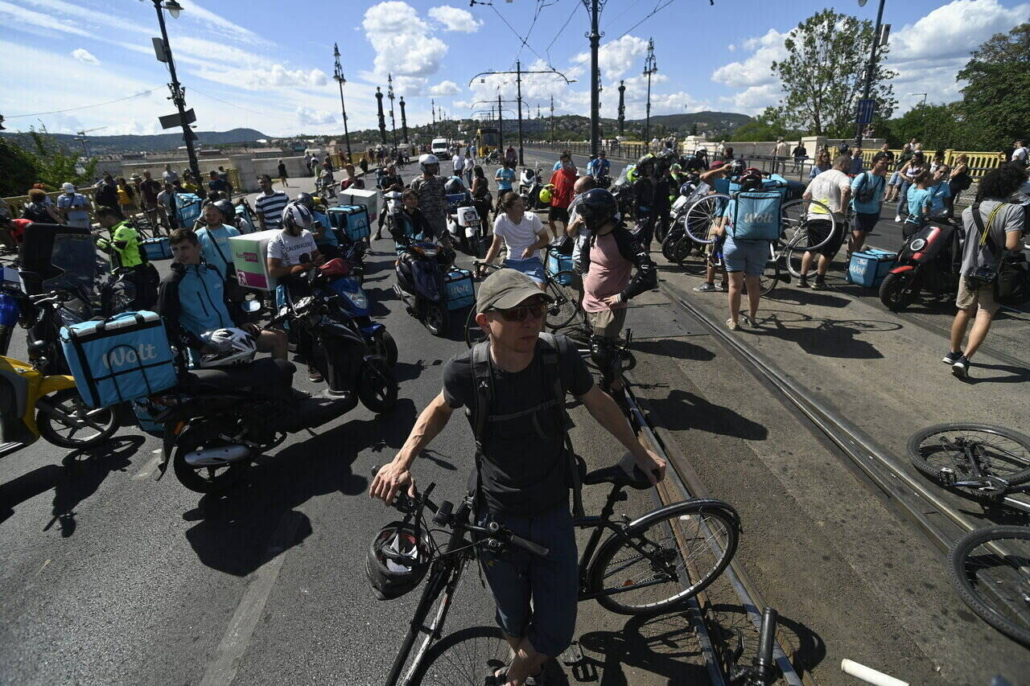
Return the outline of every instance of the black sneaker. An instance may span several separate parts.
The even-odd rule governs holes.
[[[971,362],[962,354],[951,366],[953,375],[960,379],[967,379],[971,365]]]
[[[942,362],[949,365],[952,365],[962,357],[962,352],[949,352],[942,358]]]
[[[812,290],[827,290],[828,287],[825,281],[817,278],[811,286]]]
[[[811,288],[806,276],[803,276],[798,279],[797,286],[799,288]]]

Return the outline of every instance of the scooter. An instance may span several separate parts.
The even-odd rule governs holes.
[[[394,286],[394,291],[406,306],[408,313],[420,320],[433,336],[442,336],[447,329],[448,313],[446,306],[446,294],[445,271],[454,263],[454,251],[432,242],[418,242],[407,240],[406,246],[399,256],[395,268],[397,282]]]
[[[540,191],[543,187],[541,179],[541,169],[536,169],[524,168],[520,176],[519,193],[523,200],[527,210],[537,210],[542,204],[539,198]]]
[[[887,274],[880,286],[879,295],[881,302],[891,311],[896,312],[906,309],[923,291],[938,298],[953,297],[958,293],[962,252],[963,231],[959,227],[944,223],[933,222],[920,229],[906,240],[898,254],[896,266]]]
[[[339,303],[343,314],[353,320],[360,330],[368,347],[377,355],[385,360],[388,366],[393,368],[397,362],[398,352],[396,342],[383,324],[372,320],[371,315],[371,303],[360,282],[356,277],[349,274],[349,265],[342,260],[336,259],[328,262],[320,268],[325,275],[328,288],[339,297]]]
[[[480,215],[472,199],[470,194],[466,193],[464,198],[448,209],[447,218],[448,231],[457,245],[460,245],[464,252],[474,257],[479,258],[485,257],[487,246]]]

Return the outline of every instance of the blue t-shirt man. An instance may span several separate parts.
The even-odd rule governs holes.
[[[587,174],[596,177],[602,177],[610,175],[610,160],[597,158],[590,161],[587,166]]]
[[[928,188],[924,189],[914,185],[910,187],[907,196],[907,203],[909,214],[906,220],[906,225],[922,225],[929,217],[924,208],[932,208],[932,189]]]
[[[935,217],[945,215],[947,210],[945,202],[947,198],[951,197],[950,184],[945,180],[929,188],[931,199],[931,216]]]
[[[886,184],[884,177],[875,175],[870,171],[866,171],[855,177],[851,184],[852,194],[851,207],[854,212],[864,214],[874,214],[878,216],[880,212]],[[860,201],[860,196],[868,195],[872,191],[870,199],[866,202]]]
[[[512,190],[512,186],[515,178],[515,171],[507,167],[503,167],[498,169],[495,175],[495,180],[497,183],[499,191],[508,191]]]

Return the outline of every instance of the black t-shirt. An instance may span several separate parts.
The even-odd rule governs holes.
[[[539,345],[532,364],[520,372],[508,373],[491,364],[493,399],[484,449],[485,454],[482,466],[482,489],[487,507],[493,513],[506,513],[527,516],[544,512],[567,501],[570,484],[568,469],[569,460],[564,447],[563,409],[554,405],[535,412],[525,412],[554,399],[553,379],[545,379],[545,367]],[[472,366],[472,350],[453,357],[444,368],[444,396],[449,406],[473,408],[476,402]],[[580,398],[590,390],[595,382],[573,343],[558,346],[566,349],[558,363],[564,392]]]

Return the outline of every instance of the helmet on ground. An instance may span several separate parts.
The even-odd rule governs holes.
[[[236,209],[234,204],[228,199],[222,199],[216,201],[214,204],[222,213],[225,222],[232,223],[235,221],[236,215]]]
[[[595,188],[583,193],[577,206],[577,215],[583,217],[587,229],[594,231],[601,229],[608,222],[616,219],[618,215],[618,202],[612,193],[606,189]]]
[[[460,194],[465,192],[465,188],[461,179],[456,176],[451,176],[445,183],[444,187],[445,193],[449,195],[454,194]]]
[[[546,204],[550,204],[553,196],[553,185],[548,184],[541,189],[539,193],[539,202]]]
[[[429,173],[435,175],[439,173],[439,160],[434,154],[424,154],[419,157],[419,168],[422,173]]]
[[[431,560],[431,550],[427,532],[423,527],[417,532],[411,524],[397,521],[389,524],[380,530],[372,542],[366,556],[366,576],[376,595],[381,600],[391,600],[402,596],[417,587],[427,573]]]
[[[315,209],[315,205],[314,198],[310,193],[302,192],[297,194],[293,202],[303,205],[313,212]]]
[[[295,201],[293,201],[284,208],[282,215],[282,223],[284,227],[291,228],[310,229],[314,221],[312,212],[306,206]]]
[[[254,337],[242,329],[234,328],[224,328],[202,334],[200,338],[208,346],[214,349],[212,353],[202,353],[199,365],[202,368],[209,368],[222,367],[248,363],[252,361],[257,351],[257,345]]]

